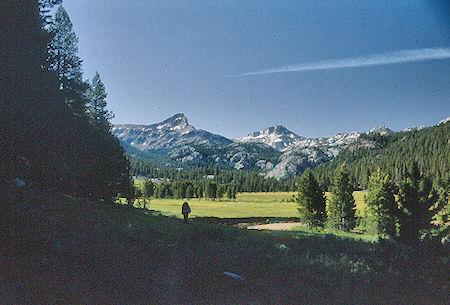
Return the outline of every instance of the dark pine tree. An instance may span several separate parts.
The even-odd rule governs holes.
[[[374,218],[376,226],[376,232],[378,236],[392,237],[396,237],[396,218],[397,204],[394,196],[396,192],[396,188],[394,183],[388,174],[384,174],[379,169],[370,176],[368,184],[368,195],[364,198]]]
[[[114,114],[106,108],[107,104],[106,99],[107,95],[105,86],[101,80],[100,75],[97,71],[92,80],[90,87],[88,88],[86,96],[88,101],[87,106],[87,112],[91,119],[98,123],[98,125],[109,131],[110,127],[110,120],[114,118]]]
[[[335,172],[333,183],[331,190],[331,198],[329,202],[329,213],[328,218],[330,223],[333,228],[347,232],[354,228],[356,223],[355,211],[356,211],[355,201],[353,197],[353,188],[351,184],[348,172],[340,166]]]
[[[88,87],[87,83],[83,82],[82,77],[82,61],[78,56],[78,39],[73,30],[73,25],[66,10],[60,5],[55,14],[54,22],[49,26],[49,30],[53,37],[48,47],[48,68],[56,72],[59,82],[59,88],[65,101],[72,109],[75,113],[80,114],[85,112],[85,105],[86,101],[84,95]]]
[[[155,187],[151,179],[146,179],[144,183],[144,197],[149,198],[154,195],[154,189]]]
[[[232,190],[233,186],[228,185],[226,191],[227,198],[230,200],[234,198],[233,197]]]
[[[217,193],[217,184],[218,183],[209,181],[206,183],[205,190],[205,197],[210,199],[215,200]]]
[[[298,206],[298,210],[300,214],[300,221],[301,221],[307,224],[311,227],[314,226],[323,226],[326,219],[326,201],[324,193],[314,176],[311,170],[307,169],[303,174],[300,179],[298,189],[298,194],[296,199]]]
[[[186,189],[186,198],[189,199],[190,199],[194,197],[194,192],[193,188],[191,184],[189,184]]]
[[[430,229],[433,226],[431,222],[433,217],[443,206],[435,206],[439,198],[438,193],[433,189],[431,180],[420,172],[416,163],[414,162],[410,171],[407,172],[406,179],[400,184],[398,204],[399,202],[399,210],[397,215],[399,220],[399,239],[408,244],[416,244],[420,239],[422,232]]]

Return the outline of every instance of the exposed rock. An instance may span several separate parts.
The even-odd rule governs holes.
[[[272,162],[264,160],[258,160],[255,164],[255,166],[259,167],[262,170],[269,170],[273,169],[274,165]]]
[[[394,133],[394,131],[385,126],[381,125],[382,126],[377,126],[371,129],[368,133],[384,135],[388,135]]]
[[[420,126],[418,127],[409,127],[402,130],[402,132],[408,132],[417,131],[421,130],[425,128],[425,126]]]
[[[270,146],[280,151],[301,140],[305,138],[299,136],[285,128],[285,127],[281,125],[277,125],[272,127],[267,128],[261,131],[256,131],[236,140],[237,142],[248,143],[262,143]]]
[[[178,148],[174,150],[170,153],[170,157],[175,160],[183,163],[188,162],[197,161],[201,161],[205,160],[205,158],[202,154],[195,150],[195,148],[187,145],[180,148]]]
[[[187,145],[223,145],[231,143],[232,141],[224,137],[203,130],[199,130],[188,124],[188,121],[184,114],[177,114],[160,123],[149,125],[114,125],[111,132],[122,142],[130,146],[142,151],[150,149],[156,149],[163,148],[170,149],[176,147]]]
[[[346,148],[353,143],[359,138],[360,134],[355,132],[347,134],[342,133],[328,138],[305,138],[292,144],[284,150],[284,152],[280,157],[280,161],[265,177],[273,177],[279,179],[283,179],[303,172],[305,169],[330,160],[338,155],[342,149]]]
[[[267,173],[265,177],[268,178],[284,179],[302,172],[307,168],[310,167],[310,163],[308,161],[306,157],[294,155],[292,153],[291,155],[285,156],[282,159],[271,171]]]
[[[243,159],[242,159],[238,161],[237,161],[234,166],[235,169],[240,170],[241,170],[249,166],[249,162],[247,160]]]

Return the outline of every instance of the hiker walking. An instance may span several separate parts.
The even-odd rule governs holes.
[[[187,223],[188,223],[188,220],[189,214],[191,211],[191,210],[187,202],[184,202],[182,206],[182,213],[184,217],[184,222]]]

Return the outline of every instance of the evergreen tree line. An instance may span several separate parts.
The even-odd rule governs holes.
[[[368,188],[368,194],[365,198],[368,208],[365,230],[384,238],[393,238],[408,244],[415,244],[427,233],[437,232],[440,239],[448,235],[448,227],[450,175],[448,173],[439,188],[433,188],[432,180],[420,171],[417,163],[413,163],[411,167],[407,170],[404,178],[396,183],[390,175],[378,169],[369,177]],[[355,228],[357,222],[355,201],[352,194],[353,190],[349,172],[345,167],[341,166],[335,170],[331,186],[330,185],[331,196],[327,207],[324,191],[310,169],[306,170],[299,181],[299,191],[296,199],[301,220],[310,226],[328,226],[336,230],[348,232]]]
[[[152,197],[159,198],[171,198],[180,199],[203,198],[212,200],[221,199],[225,197],[230,200],[236,199],[236,194],[239,189],[239,185],[235,184],[218,184],[213,181],[201,180],[203,181],[180,180],[172,182],[153,183],[151,179],[146,179],[142,187],[142,191],[138,186],[136,189],[136,198],[143,197],[148,198]]]
[[[369,177],[379,168],[383,172],[388,174],[396,180],[399,181],[406,178],[408,169],[416,162],[423,173],[432,179],[433,186],[437,187],[442,184],[445,179],[445,175],[449,172],[450,156],[450,122],[447,123],[414,131],[400,132],[389,135],[369,134],[361,136],[357,143],[372,143],[377,147],[373,149],[350,147],[342,152],[330,162],[322,164],[314,169],[314,174],[324,188],[327,189],[331,186],[334,172],[340,164],[344,164],[350,175],[351,182],[355,188],[367,189],[369,182]]]
[[[297,191],[298,176],[289,179],[279,180],[272,178],[266,178],[261,173],[254,171],[248,171],[228,170],[217,167],[203,167],[187,170],[165,166],[157,165],[145,160],[135,158],[131,158],[131,173],[135,176],[143,176],[149,178],[157,178],[172,181],[185,180],[189,180],[193,183],[210,178],[219,185],[225,185],[232,184],[238,186],[238,192],[262,192]]]
[[[62,6],[58,6],[54,18],[49,14],[53,6],[61,4],[62,0],[16,1],[2,1],[0,13],[0,64],[1,68],[0,87],[0,171],[2,190],[8,190],[16,178],[24,181],[28,186],[39,190],[56,191],[72,195],[98,199],[111,200],[120,193],[127,198],[132,191],[132,180],[129,174],[129,163],[117,138],[112,135],[109,121],[113,114],[106,109],[106,90],[98,73],[92,78],[91,82],[83,80],[82,61],[78,56],[78,41],[68,14]]]

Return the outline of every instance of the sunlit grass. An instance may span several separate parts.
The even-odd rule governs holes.
[[[188,200],[184,199],[152,199],[146,208],[150,209],[160,211],[167,215],[175,215],[181,218],[181,204],[187,200],[192,210],[191,217],[208,217],[231,218],[262,217],[298,217],[297,204],[294,202],[287,202],[293,199],[297,192],[272,192],[270,193],[256,192],[254,193],[238,193],[235,200],[222,199],[213,201],[204,199],[193,198]],[[357,208],[358,212],[365,208],[364,197],[365,192],[358,191],[354,193]],[[329,198],[329,192],[326,197]]]
[[[268,202],[245,202],[216,200],[216,201],[200,199],[192,199],[188,201],[192,211],[191,216],[196,217],[208,217],[231,218],[260,217],[297,217],[297,207],[295,203],[281,203],[276,201]],[[150,208],[156,210],[177,215],[181,217],[181,205],[186,200],[176,199],[156,199],[151,201]]]
[[[295,196],[297,195],[297,192],[246,192],[244,193],[238,193],[236,196],[236,201],[248,202],[257,203],[255,202],[259,202],[290,201],[295,200]]]

